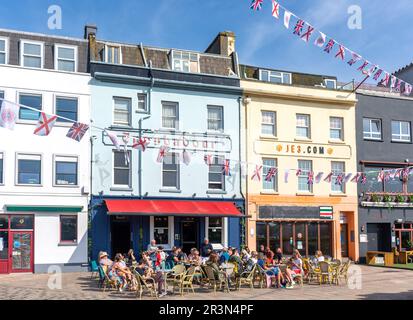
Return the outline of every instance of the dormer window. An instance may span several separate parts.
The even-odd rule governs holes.
[[[39,42],[27,41],[21,41],[20,56],[20,60],[21,66],[25,67],[34,68],[42,68],[44,59],[44,47],[43,43]]]
[[[0,64],[7,64],[7,48],[8,50],[7,46],[8,42],[6,38],[0,38]]]
[[[324,84],[326,88],[331,89],[336,89],[337,85],[337,81],[334,79],[324,79]]]
[[[77,47],[73,46],[60,45],[56,45],[55,48],[55,69],[57,70],[71,72],[75,72],[76,70],[77,58]]]
[[[291,77],[292,79],[291,73],[282,72],[276,71],[264,70],[260,70],[260,80],[262,81],[274,83],[283,84],[291,84]]]
[[[105,61],[106,63],[115,64],[121,64],[121,48],[118,46],[110,45],[106,45],[105,48]]]
[[[181,51],[172,50],[172,67],[174,71],[190,72],[197,73],[199,72],[199,55],[195,53],[192,53]]]

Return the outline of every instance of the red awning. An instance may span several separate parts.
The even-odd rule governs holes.
[[[176,216],[198,216],[239,217],[244,217],[232,202],[195,201],[167,200],[105,200],[109,215],[138,215],[151,216],[155,215]]]

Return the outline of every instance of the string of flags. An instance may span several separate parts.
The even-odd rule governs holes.
[[[283,22],[286,29],[290,29],[292,25],[292,16],[296,20],[293,29],[293,34],[308,43],[314,38],[314,45],[323,49],[326,54],[334,54],[334,57],[345,62],[351,67],[357,67],[357,71],[361,72],[364,76],[373,78],[380,86],[389,87],[391,92],[399,93],[408,96],[412,94],[413,85],[398,78],[378,65],[371,62],[360,55],[337,41],[333,38],[318,30],[308,22],[302,19],[284,7],[276,0],[272,0],[272,15],[277,21],[282,17],[281,9],[283,12]],[[250,8],[255,11],[261,10],[263,6],[264,0],[252,0]]]

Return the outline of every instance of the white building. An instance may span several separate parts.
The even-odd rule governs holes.
[[[19,118],[13,132],[0,127],[0,273],[31,272],[39,273],[47,272],[50,266],[58,266],[64,271],[77,271],[87,268],[88,256],[88,212],[90,164],[88,132],[80,142],[65,137],[72,123],[57,121],[49,136],[43,137],[34,135],[39,113],[20,107]],[[90,120],[90,102],[89,85],[90,77],[87,73],[87,41],[14,31],[0,30],[0,98],[32,107],[43,111],[48,114],[56,114],[77,121],[88,124]]]

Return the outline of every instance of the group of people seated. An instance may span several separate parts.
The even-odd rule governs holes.
[[[224,275],[225,266],[230,262],[234,267],[233,271],[237,277],[244,272],[249,272],[255,269],[265,276],[267,288],[273,287],[290,289],[294,287],[296,276],[304,276],[303,261],[300,252],[295,249],[292,256],[288,259],[284,257],[280,247],[274,253],[269,247],[260,246],[259,251],[252,251],[246,246],[241,252],[236,248],[230,247],[224,248],[219,252],[214,250],[208,239],[204,239],[199,251],[196,247],[191,249],[189,255],[184,254],[182,248],[174,247],[168,254],[163,247],[157,245],[155,240],[151,241],[147,248],[137,260],[132,249],[127,253],[127,259],[120,253],[116,254],[114,261],[109,260],[107,252],[99,252],[99,264],[107,270],[107,274],[110,279],[118,282],[120,291],[127,289],[136,290],[138,284],[133,271],[145,280],[152,279],[157,286],[159,297],[166,294],[164,286],[165,280],[163,271],[172,269],[175,265],[180,264],[190,265],[198,267],[205,265],[211,267],[217,280]],[[325,261],[321,251],[317,251],[311,262],[316,265],[321,261]],[[228,284],[231,280],[227,276]],[[285,266],[281,271],[281,265]]]

